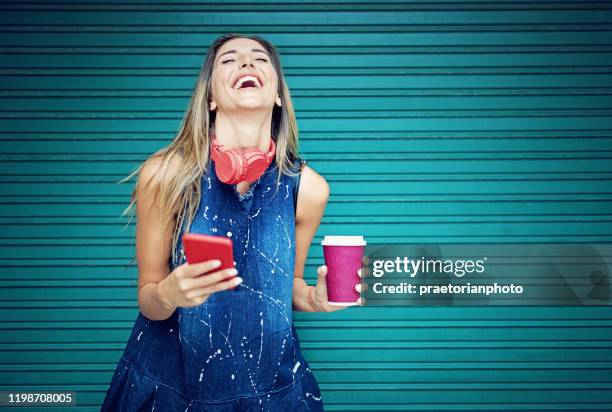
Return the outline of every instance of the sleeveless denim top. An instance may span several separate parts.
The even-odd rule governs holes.
[[[277,163],[273,161],[259,179],[253,182],[246,193],[238,194],[236,186],[223,183],[217,178],[213,161],[201,180],[201,202],[188,232],[226,236],[232,239],[235,265],[243,282],[234,289],[212,293],[202,305],[188,308],[179,307],[167,320],[153,321],[139,313],[120,362],[132,365],[143,375],[172,389],[188,399],[205,403],[221,403],[243,398],[274,393],[293,385],[298,378],[309,379],[309,386],[302,385],[308,410],[321,410],[319,389],[308,365],[301,352],[292,319],[292,304],[295,252],[295,197],[300,179],[283,174],[277,186]],[[183,226],[175,252],[178,258],[169,262],[172,270],[186,261],[182,245]],[[120,383],[116,374],[109,390],[108,398]]]

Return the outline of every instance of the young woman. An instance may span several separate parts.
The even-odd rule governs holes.
[[[136,202],[138,217],[136,235],[139,313],[104,400],[102,411],[301,411],[323,411],[322,398],[314,376],[302,354],[292,319],[292,311],[334,311],[346,308],[328,305],[325,284],[326,266],[319,266],[316,286],[308,286],[302,277],[307,253],[326,206],[329,190],[326,180],[303,163],[298,154],[298,132],[290,95],[275,48],[261,37],[230,34],[217,38],[209,49],[187,112],[177,136],[172,143],[154,154],[130,176],[140,171],[130,207]],[[213,261],[191,264],[186,263],[181,238],[187,232],[226,236],[232,239],[236,271],[214,269]]]

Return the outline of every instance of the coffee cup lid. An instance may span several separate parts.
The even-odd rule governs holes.
[[[345,246],[355,246],[366,245],[366,242],[363,236],[335,236],[325,235],[321,243],[322,245]]]

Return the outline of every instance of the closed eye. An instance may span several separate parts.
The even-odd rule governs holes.
[[[235,59],[226,59],[228,60],[224,60],[223,59],[222,64],[226,64],[225,63],[233,61]],[[267,62],[268,60],[264,58],[257,58],[256,60],[262,61],[263,62]]]

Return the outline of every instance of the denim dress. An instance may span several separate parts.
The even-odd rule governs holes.
[[[283,174],[277,186],[277,166],[274,160],[259,179],[253,182],[246,193],[238,194],[235,185],[226,184],[217,179],[213,161],[201,180],[201,202],[188,232],[226,236],[232,239],[235,265],[243,282],[234,289],[214,293],[201,305],[188,308],[179,307],[167,320],[151,321],[139,312],[127,343],[108,388],[101,411],[125,412],[148,411],[323,411],[322,397],[315,378],[301,351],[292,319],[292,300],[295,254],[295,208],[299,178]],[[169,262],[172,270],[186,261],[180,238],[176,250],[178,258]]]

